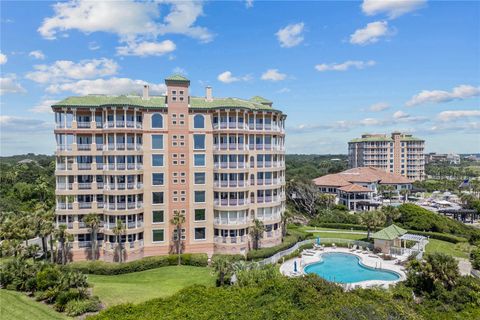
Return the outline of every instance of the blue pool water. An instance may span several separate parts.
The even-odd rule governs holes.
[[[359,263],[359,258],[355,255],[343,253],[327,253],[322,255],[322,261],[309,265],[303,270],[307,273],[313,273],[329,281],[340,283],[352,283],[370,280],[394,281],[399,279],[400,277],[397,273],[389,271],[370,268],[364,266]]]

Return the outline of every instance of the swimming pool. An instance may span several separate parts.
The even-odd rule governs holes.
[[[308,274],[313,273],[329,281],[340,283],[353,283],[370,280],[395,281],[400,279],[400,275],[395,272],[391,271],[370,268],[362,265],[359,258],[353,254],[343,253],[326,253],[321,256],[323,260],[309,265],[304,268],[304,272]]]

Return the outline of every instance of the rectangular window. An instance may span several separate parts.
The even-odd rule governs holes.
[[[197,172],[195,173],[194,174],[194,183],[197,184],[205,184],[205,173],[203,172]]]
[[[163,149],[163,135],[152,135],[152,149]]]
[[[153,173],[152,176],[152,185],[164,185],[164,174],[162,173]]]
[[[195,134],[193,135],[194,141],[194,150],[204,150],[205,148],[205,135],[203,134]]]
[[[206,209],[195,209],[194,214],[195,221],[205,221],[205,213]]]
[[[155,210],[151,213],[153,213],[153,218],[152,222],[155,223],[163,223],[164,221],[164,211],[162,210]]]
[[[164,156],[159,154],[153,154],[152,157],[152,166],[159,167],[163,166],[164,164]]]
[[[197,166],[205,166],[205,154],[194,154],[194,165]]]
[[[153,231],[152,229],[152,234],[153,242],[163,242],[164,240],[164,229],[154,229]]]
[[[204,203],[205,201],[205,191],[195,191],[194,194],[194,202],[197,203]]]
[[[162,192],[152,192],[152,200],[153,204],[163,204],[164,202],[164,193]]]
[[[203,228],[195,228],[194,230],[195,236],[195,240],[205,240],[206,238],[206,228],[202,227]]]

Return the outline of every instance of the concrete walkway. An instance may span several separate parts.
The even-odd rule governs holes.
[[[455,257],[457,258],[454,258],[458,261],[458,265],[460,274],[464,276],[466,275],[470,275],[471,273],[472,267],[471,263],[468,259]]]

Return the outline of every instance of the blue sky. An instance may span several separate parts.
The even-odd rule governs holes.
[[[54,150],[53,119],[49,106],[67,96],[94,93],[124,94],[139,90],[144,82],[149,82],[154,93],[161,94],[164,90],[163,79],[171,73],[181,72],[191,79],[192,95],[203,95],[205,85],[212,85],[214,96],[250,97],[260,95],[274,101],[274,106],[287,113],[287,153],[346,153],[348,140],[367,132],[382,133],[400,129],[426,139],[426,151],[467,153],[480,152],[480,3],[475,1],[366,1],[314,2],[233,1],[227,2],[152,1],[146,2],[49,2],[1,1],[1,119],[1,155],[8,155],[30,152],[52,154]]]

